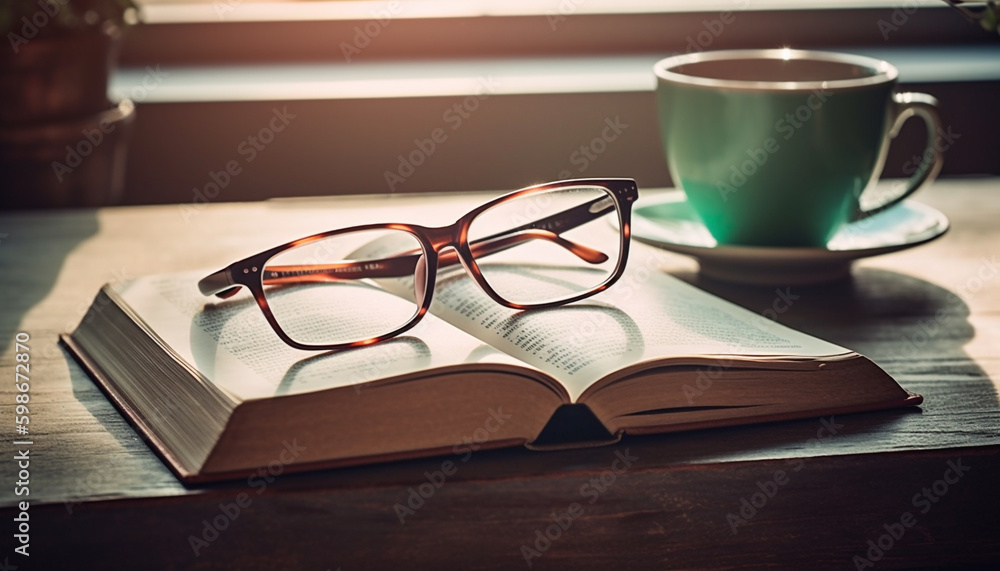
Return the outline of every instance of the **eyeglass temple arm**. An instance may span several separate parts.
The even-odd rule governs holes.
[[[490,241],[508,235],[535,229],[543,229],[557,235],[586,223],[604,215],[615,208],[614,199],[610,196],[603,196],[563,211],[509,230],[503,231],[483,238],[478,241]]]
[[[264,285],[276,285],[292,283],[333,281],[343,279],[353,279],[383,277],[398,277],[411,274],[419,257],[418,253],[405,256],[359,262],[348,262],[336,264],[321,264],[266,266],[263,271],[264,275],[262,281]],[[222,269],[207,276],[197,283],[201,294],[208,296],[214,295],[223,299],[230,297],[239,291],[240,285],[232,283],[230,271],[232,267]]]
[[[473,255],[479,257],[500,252],[532,239],[544,239],[558,244],[589,263],[597,264],[607,260],[607,255],[597,250],[573,242],[559,236],[557,232],[571,229],[605,214],[614,204],[609,197],[602,197],[528,224],[483,238],[470,243]],[[414,253],[376,260],[319,265],[269,266],[264,269],[263,285],[276,285],[293,283],[334,281],[346,278],[353,279],[408,276],[413,273],[419,254]],[[205,296],[214,295],[223,299],[233,296],[240,287],[232,282],[228,268],[213,273],[199,281],[199,289]],[[452,250],[439,257],[438,267],[448,267],[459,262],[457,254]],[[601,201],[609,201],[602,206]]]
[[[406,252],[397,256],[360,262],[349,262],[330,264],[265,266],[262,281],[263,285],[279,285],[296,283],[325,282],[350,279],[398,277],[412,275],[420,253]],[[549,231],[529,228],[518,233],[479,240],[470,245],[474,256],[481,257],[505,250],[529,240],[540,239],[550,241],[566,249],[587,262],[597,264],[607,260],[607,256],[601,252],[565,239]],[[227,268],[207,276],[198,283],[199,289],[205,295],[215,295],[221,298],[228,298],[237,292],[240,287],[231,281]],[[452,250],[441,255],[438,262],[439,267],[447,267],[459,263],[458,254]]]
[[[477,240],[470,243],[470,248],[474,257],[479,258],[509,249],[521,243],[534,239],[543,239],[562,247],[584,261],[593,264],[602,263],[608,259],[607,255],[600,251],[569,240],[551,231],[533,228],[528,228],[516,233],[505,233]],[[439,257],[439,266],[446,267],[458,262],[457,252],[450,251]]]
[[[412,276],[421,254],[409,250],[396,256],[359,262],[349,262],[329,264],[266,266],[263,277],[263,285],[279,285],[292,283],[337,281],[343,279],[384,278]],[[474,256],[481,257],[500,252],[532,239],[541,239],[550,241],[568,250],[585,261],[596,264],[607,260],[607,256],[601,252],[565,239],[549,231],[534,229],[515,234],[496,238],[486,241],[481,240],[470,245]],[[458,254],[452,250],[441,255],[438,260],[438,267],[448,267],[459,263]]]

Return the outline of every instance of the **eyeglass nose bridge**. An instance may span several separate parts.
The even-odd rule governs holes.
[[[439,270],[460,264],[468,274],[477,279],[477,273],[470,263],[472,255],[468,247],[468,223],[463,218],[448,226],[436,227],[422,227],[423,232],[433,252],[434,266],[426,268],[431,275],[427,282],[429,286],[433,287],[434,278]]]
[[[464,235],[467,231],[463,220],[459,220],[452,224],[446,226],[436,227],[422,227],[421,229],[432,247],[436,252],[440,253],[449,246],[457,248],[465,236]]]

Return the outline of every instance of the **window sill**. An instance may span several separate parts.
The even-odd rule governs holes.
[[[110,91],[119,97],[131,95],[143,103],[163,103],[245,101],[283,101],[467,96],[487,90],[493,95],[640,92],[654,91],[656,81],[651,68],[664,54],[632,56],[431,61],[418,64],[410,62],[275,64],[263,65],[162,67],[161,71],[167,74],[163,82],[148,90],[141,85],[150,72],[142,68],[122,68],[114,77]],[[902,82],[917,83],[1000,81],[1000,44],[982,47],[970,46],[848,49],[844,51],[887,60],[899,69]]]

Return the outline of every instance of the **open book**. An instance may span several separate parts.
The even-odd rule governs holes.
[[[279,341],[246,291],[224,302],[203,297],[195,285],[203,273],[151,276],[103,288],[77,330],[61,338],[119,408],[148,439],[181,479],[188,482],[244,476],[251,470],[286,458],[282,453],[294,446],[295,461],[285,468],[297,470],[520,445],[538,449],[611,443],[625,434],[654,433],[779,420],[920,404],[922,398],[906,391],[870,360],[856,353],[783,326],[662,273],[652,250],[636,244],[624,276],[616,285],[590,299],[555,309],[522,312],[497,305],[466,276],[439,281],[431,311],[414,329],[397,338],[361,348],[323,353],[296,350]]]

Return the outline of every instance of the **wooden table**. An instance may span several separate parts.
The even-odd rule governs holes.
[[[348,569],[389,567],[474,568],[528,568],[523,547],[537,550],[531,568],[699,567],[871,568],[855,556],[874,559],[875,569],[920,565],[989,563],[1000,560],[1000,502],[995,484],[1000,473],[1000,407],[996,390],[1000,372],[1000,179],[941,181],[919,198],[948,214],[954,227],[945,237],[927,246],[859,263],[850,282],[791,289],[799,298],[778,320],[870,356],[907,388],[926,396],[922,409],[836,417],[836,435],[815,439],[824,424],[815,420],[627,439],[615,447],[541,453],[518,449],[476,453],[402,524],[394,508],[443,463],[441,458],[275,477],[258,496],[245,480],[192,489],[181,485],[56,341],[57,334],[75,327],[102,283],[150,273],[219,267],[280,240],[363,220],[447,223],[481,195],[114,208],[76,211],[7,213],[0,217],[0,369],[13,378],[15,334],[28,332],[31,353],[30,496],[16,496],[18,475],[13,383],[0,384],[0,422],[5,435],[0,466],[3,557],[21,568],[189,568]],[[691,259],[671,255],[671,273],[759,312],[772,306],[775,288],[733,286],[701,280]],[[30,500],[30,558],[13,552],[17,501]],[[582,503],[583,513],[552,542],[537,540],[573,502]],[[229,510],[246,491],[250,500],[216,537],[204,534],[205,524]],[[592,504],[581,498],[580,487],[603,473],[607,485]],[[636,458],[612,483],[606,478],[617,451]],[[191,536],[206,541],[196,555]],[[917,497],[925,487],[934,500]]]

